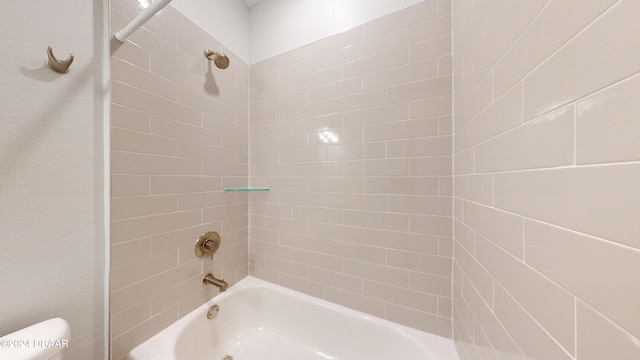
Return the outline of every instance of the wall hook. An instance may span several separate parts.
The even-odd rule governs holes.
[[[70,66],[74,59],[74,57],[71,53],[66,60],[62,61],[58,60],[54,55],[51,46],[48,46],[47,49],[48,58],[47,65],[53,70],[59,73],[63,74],[67,73]]]

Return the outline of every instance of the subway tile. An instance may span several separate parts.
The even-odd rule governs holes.
[[[131,175],[113,174],[112,172],[111,179],[111,197],[128,196],[148,195],[150,193],[149,186],[149,176],[145,175]]]
[[[166,213],[174,212],[178,210],[178,198],[174,195],[161,195],[157,196],[144,196],[122,197],[114,197],[111,201],[112,220],[119,220],[129,218],[152,215]]]
[[[155,215],[143,217],[113,221],[111,226],[112,232],[112,245],[120,242],[144,237],[169,231],[173,229],[192,226],[201,223],[201,218],[200,211],[184,211],[175,213]]]
[[[345,96],[363,92],[363,80],[359,77],[355,77],[349,79],[332,82],[328,84],[319,86],[308,90],[308,102],[314,102],[325,101],[329,99],[339,98]]]
[[[434,255],[438,255],[438,236],[403,232],[392,231],[366,228],[362,230],[363,234],[362,240],[364,244],[369,245],[410,252]]]
[[[328,114],[340,112],[345,112],[380,106],[385,104],[387,96],[385,89],[379,89],[342,97],[337,99],[331,99],[326,102],[326,110]]]
[[[343,114],[343,123],[345,127],[362,126],[366,125],[383,124],[404,120],[408,120],[410,115],[410,107],[408,103],[398,103],[400,104],[385,105],[377,107],[368,108],[347,112]]]
[[[141,260],[150,256],[150,238],[143,238],[111,245],[110,249],[111,251],[111,266],[114,267]]]
[[[330,301],[334,303],[354,309],[377,317],[384,318],[385,311],[385,307],[382,301],[350,292],[330,287],[326,287],[325,292],[326,300]]]
[[[411,119],[427,117],[449,115],[452,113],[452,99],[451,95],[446,95],[444,96],[440,96],[414,100],[410,102],[410,113]],[[441,131],[439,135],[443,135]],[[450,135],[450,132],[446,133]]]
[[[518,84],[490,105],[475,118],[468,123],[462,130],[462,135],[459,142],[462,148],[466,149],[502,133],[523,123],[523,93],[522,84]]]
[[[308,271],[308,279],[311,281],[323,284],[327,287],[336,288],[360,294],[362,293],[362,279],[357,277],[347,275],[337,272],[330,271],[312,267]]]
[[[384,70],[369,74],[364,75],[362,78],[364,90],[368,90],[397,85],[424,79],[435,78],[437,75],[437,61],[434,59],[429,59],[427,60],[389,68]]]
[[[516,41],[496,64],[494,72],[495,92],[500,94],[522,79],[539,64],[540,64],[555,51],[577,34],[615,2],[614,0],[587,2],[577,0],[550,2],[530,24]]]
[[[450,216],[452,212],[452,201],[450,197],[419,196],[393,195],[387,195],[387,207],[388,211],[392,212],[416,214],[442,216]]]
[[[451,76],[445,76],[443,77],[437,77],[430,79],[420,80],[399,85],[392,86],[387,89],[387,99],[388,103],[393,103],[447,95],[451,94],[452,89]]]
[[[410,231],[412,232],[432,235],[447,236],[452,236],[452,220],[450,216],[440,216],[418,215],[411,215],[410,220]]]
[[[628,333],[598,312],[582,302],[578,300],[577,311],[577,352],[582,360],[594,360],[606,358],[623,359],[640,358],[640,345],[637,337]]]
[[[640,24],[634,20],[633,15],[640,10],[640,3],[632,1],[622,1],[613,6],[606,14],[592,23],[530,74],[525,80],[525,119],[529,119],[545,113],[574,100],[592,93],[636,73],[640,70],[640,50],[627,44],[620,35],[640,31]],[[591,55],[595,48],[602,54],[616,54],[616,56],[595,57]],[[572,71],[565,71],[570,62]]]
[[[500,321],[509,331],[509,333],[526,357],[544,359],[564,359],[569,360],[573,357],[564,349],[537,323],[530,316],[502,287],[496,286],[494,305],[496,315]]]
[[[326,59],[326,63],[327,67],[335,66],[341,69],[343,64],[349,63],[359,59],[375,56],[380,53],[384,52],[386,49],[386,37],[383,35],[362,41],[336,51],[329,53]],[[340,76],[343,74],[340,70]]]
[[[395,322],[437,335],[448,338],[451,336],[451,319],[432,314],[414,310],[406,307],[387,304],[386,307],[386,319]]]
[[[476,256],[479,262],[512,297],[569,353],[574,354],[575,326],[575,309],[574,296],[549,280],[541,274],[526,265],[521,261],[511,256],[487,240],[482,237],[478,237],[476,243]]]
[[[120,128],[142,132],[149,132],[149,122],[150,114],[146,112],[111,103],[111,125],[115,128]]]
[[[358,194],[326,194],[326,205],[328,208],[375,211],[385,211],[387,208],[387,203],[385,195]]]
[[[459,175],[454,177],[454,184],[456,195],[456,197],[489,205],[493,205],[494,191],[494,175],[490,174],[477,174],[475,175]]]
[[[178,260],[177,251],[172,250],[134,262],[111,268],[110,277],[110,282],[111,290],[114,291],[137,282],[145,279],[155,274],[161,273],[177,266],[178,264]]]
[[[409,63],[431,58],[438,58],[436,57],[447,55],[451,53],[451,35],[447,34],[436,38],[429,39],[413,44],[409,46]]]
[[[477,172],[492,172],[524,169],[545,168],[572,165],[574,160],[574,123],[575,113],[573,105],[560,109],[538,119],[529,122],[488,141],[475,146],[475,163]]]
[[[438,195],[438,177],[411,177],[366,177],[362,179],[362,190],[364,193],[401,194],[428,195]]]
[[[387,15],[364,24],[363,27],[363,38],[365,39],[383,34],[415,24],[437,16],[437,3],[434,1],[427,1],[423,2],[419,2],[416,6],[412,6]]]
[[[523,219],[519,216],[507,213],[494,208],[470,202],[466,202],[464,208],[464,223],[477,232],[486,237],[494,243],[514,256],[522,260],[524,258],[523,229],[524,224]]]
[[[388,249],[387,251],[386,265],[403,269],[440,276],[450,276],[451,271],[452,259],[444,257],[405,251]]]
[[[636,337],[640,336],[640,327],[636,320],[640,314],[636,305],[640,296],[640,292],[635,285],[637,281],[636,277],[640,256],[640,251],[615,244],[610,242],[556,227],[528,220],[525,225],[526,262],[555,282],[562,286],[583,301]]]
[[[386,256],[385,249],[381,248],[348,242],[330,240],[326,240],[326,254],[333,256],[337,256],[345,259],[349,259],[384,265]]]
[[[481,308],[487,306],[492,307],[494,296],[494,279],[481,263],[458,242],[455,246],[455,262],[464,276],[463,281],[457,283],[462,289],[462,294],[466,299],[470,306],[475,305]],[[481,321],[486,319],[478,319]],[[472,304],[473,301],[477,304]],[[489,311],[493,309],[486,309]],[[482,321],[486,324],[488,322]]]
[[[435,136],[438,134],[438,119],[433,117],[429,118],[404,121],[399,121],[382,124],[370,125],[364,127],[364,142],[401,139],[416,138]]]
[[[413,139],[404,139],[387,141],[387,157],[411,157],[428,156],[451,155],[452,141],[451,137],[445,136],[434,136],[430,137]]]
[[[130,63],[113,57],[110,66],[112,79],[120,81],[129,85],[155,94],[167,98],[174,100],[177,100],[178,96],[178,85],[156,75],[143,68],[140,68]]]
[[[306,46],[306,52],[309,57],[314,57],[321,56],[325,54],[335,52],[345,48],[348,48],[362,41],[362,29],[359,25],[354,28],[315,42]]]
[[[437,296],[431,294],[423,293],[396,286],[384,284],[367,280],[363,280],[363,295],[373,297],[397,305],[407,307],[429,313],[436,314],[437,312]]]
[[[370,263],[344,259],[342,267],[342,273],[354,276],[358,278],[365,279],[384,284],[408,288],[409,284],[409,273],[408,271]],[[424,291],[419,289],[415,289],[413,290]]]
[[[451,31],[451,17],[447,15],[439,16],[401,29],[387,34],[387,47],[391,49],[409,45],[427,39],[449,34]]]
[[[135,347],[148,339],[177,320],[177,308],[174,306],[141,323],[118,336],[111,339],[111,353],[114,358],[118,358],[125,355]]]
[[[432,294],[440,296],[449,297],[451,296],[451,280],[450,276],[435,276],[433,275],[415,272],[409,272],[409,289]],[[441,301],[439,296],[438,301],[438,314],[440,314]],[[402,286],[401,283],[391,283],[391,285]],[[380,280],[372,279],[371,280],[380,282]]]
[[[300,249],[292,249],[292,260],[301,263],[308,265],[312,267],[324,269],[336,272],[340,272],[342,269],[342,264],[344,260],[339,256],[328,255],[326,254],[313,251],[308,251]],[[323,249],[324,247],[324,240],[323,242]]]
[[[111,148],[115,150],[160,155],[173,156],[177,156],[177,147],[178,143],[176,139],[123,129],[113,128],[111,132]]]
[[[636,164],[613,165],[505,173],[495,174],[495,207],[540,220],[635,247],[640,247],[638,228],[634,225],[640,202],[640,191],[636,185],[640,179],[640,167]]]
[[[629,79],[588,97],[577,103],[576,133],[576,164],[593,164],[613,162],[634,161],[640,160],[640,147],[634,135],[640,130],[636,121],[632,120],[636,118],[640,107],[629,95],[640,92],[640,76],[635,76]]]
[[[191,159],[153,155],[131,153],[127,153],[113,150],[111,159],[112,161],[112,173],[125,174],[141,174],[162,175],[166,174],[185,175],[200,175],[201,169],[201,165],[200,161]]]

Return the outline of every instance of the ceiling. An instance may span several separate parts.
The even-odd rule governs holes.
[[[243,0],[247,6],[251,7],[255,5],[256,5],[262,1],[263,0]]]

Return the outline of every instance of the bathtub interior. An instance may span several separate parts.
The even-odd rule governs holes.
[[[139,348],[133,350],[129,359],[139,360],[146,359],[199,360],[222,359],[227,355],[232,355],[234,360],[275,360],[378,359],[401,358],[407,360],[458,360],[457,354],[451,340],[399,325],[303,294],[248,276],[226,292],[219,295],[149,341],[149,347],[164,353],[150,356],[132,356]],[[219,306],[219,314],[209,321],[206,316],[207,309],[214,304]]]

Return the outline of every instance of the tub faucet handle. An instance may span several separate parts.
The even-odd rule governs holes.
[[[220,235],[217,232],[211,231],[200,236],[196,242],[195,247],[195,252],[198,257],[210,256],[211,259],[213,259],[213,255],[218,249],[220,245],[221,241]]]

